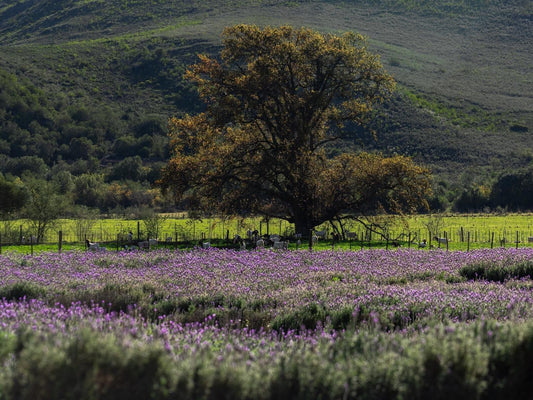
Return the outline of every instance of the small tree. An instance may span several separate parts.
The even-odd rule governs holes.
[[[52,227],[54,222],[64,213],[69,204],[68,199],[64,196],[58,194],[58,188],[51,182],[40,180],[33,178],[25,178],[25,184],[29,194],[29,199],[22,211],[22,216],[29,220],[30,224],[31,233],[35,235],[38,242],[42,241],[47,231]]]
[[[429,238],[438,237],[440,233],[444,228],[445,222],[444,215],[440,213],[435,214],[430,214],[425,218],[424,224],[428,231]]]
[[[147,238],[153,238],[157,239],[162,230],[163,225],[166,219],[165,217],[157,213],[150,209],[144,209],[140,212],[139,216],[142,221],[147,234]]]

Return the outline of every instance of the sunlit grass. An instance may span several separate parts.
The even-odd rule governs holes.
[[[409,247],[409,238],[411,238],[411,246],[415,247],[424,239],[435,247],[439,247],[434,237],[447,237],[449,241],[448,246],[449,250],[464,250],[485,247],[516,247],[517,239],[519,247],[531,245],[528,238],[533,237],[533,216],[529,214],[515,214],[497,215],[491,214],[451,215],[433,214],[429,215],[417,215],[402,219],[398,217],[388,222],[389,246],[394,247],[396,241],[403,247]],[[283,220],[271,219],[268,222],[261,218],[213,218],[191,219],[184,216],[162,215],[160,220],[158,237],[159,241],[180,242],[194,242],[212,240],[232,240],[236,234],[246,239],[247,232],[257,230],[260,235],[278,235],[289,238],[293,247],[297,243],[293,238],[294,226]],[[57,220],[45,238],[45,243],[58,243],[58,232],[62,231],[64,243],[84,242],[86,240],[114,243],[121,241],[131,231],[135,240],[147,239],[146,226],[143,220],[120,218],[103,218],[89,221],[66,219]],[[316,227],[317,230],[325,230],[329,233],[326,241],[319,240],[317,244],[318,248],[345,247],[369,247],[369,241],[376,247],[387,247],[387,239],[375,232],[368,236],[366,228],[358,223],[352,222],[345,225],[345,231],[357,232],[359,240],[332,243],[333,229],[329,223]],[[8,237],[19,238],[20,232],[27,237],[32,236],[29,222],[25,220],[0,221],[0,231],[3,243],[9,242]],[[307,243],[303,241],[299,247],[307,247]],[[439,245],[445,248],[445,244]]]
[[[475,214],[471,215],[418,215],[403,219],[397,218],[388,229],[389,240],[375,232],[370,235],[364,226],[356,222],[345,225],[345,230],[357,233],[357,240],[333,240],[334,229],[327,223],[315,229],[327,231],[327,238],[312,243],[313,250],[340,250],[413,248],[426,251],[437,249],[453,251],[464,251],[485,248],[503,248],[532,247],[533,243],[529,241],[533,234],[533,216],[528,214],[490,215]],[[87,221],[67,219],[58,220],[46,236],[43,244],[30,245],[28,238],[23,245],[19,242],[20,232],[27,238],[31,237],[31,229],[28,221],[23,220],[0,222],[0,231],[2,235],[3,251],[15,251],[27,254],[33,252],[59,251],[59,231],[62,231],[62,251],[85,249],[85,240],[103,243],[110,251],[122,250],[127,243],[127,237],[130,231],[134,241],[147,239],[147,229],[144,220],[110,218]],[[305,239],[299,241],[294,238],[294,227],[286,221],[273,218],[267,222],[261,218],[216,218],[190,219],[183,216],[168,215],[161,217],[158,237],[159,247],[171,249],[191,249],[209,241],[213,247],[238,248],[232,239],[237,235],[247,239],[247,232],[257,230],[260,235],[278,235],[289,240],[289,249],[309,249],[309,242]],[[438,243],[434,237],[447,238],[449,243]],[[249,240],[247,244],[248,250],[256,245]],[[418,247],[422,240],[426,240],[426,247]]]

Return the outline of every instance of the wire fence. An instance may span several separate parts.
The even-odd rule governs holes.
[[[20,244],[29,243],[30,239],[35,243],[57,243],[58,232],[62,232],[63,241],[71,243],[82,242],[88,240],[92,242],[110,242],[130,236],[136,240],[156,239],[162,241],[184,242],[211,239],[217,240],[230,239],[237,235],[245,237],[249,231],[257,231],[260,236],[275,234],[282,236],[290,236],[294,234],[294,230],[288,222],[281,220],[273,222],[264,222],[253,219],[243,220],[244,219],[222,220],[212,218],[203,220],[177,219],[157,221],[152,223],[139,220],[102,220],[98,221],[82,220],[64,220],[57,223],[40,237],[36,234],[36,230],[28,223],[15,223],[11,221],[0,222],[0,233],[4,244]]]
[[[58,246],[65,243],[85,244],[86,242],[115,244],[119,248],[127,242],[154,239],[161,243],[174,244],[186,242],[198,242],[219,240],[231,240],[237,235],[244,238],[250,237],[251,232],[259,236],[278,235],[285,238],[295,239],[294,226],[283,220],[238,219],[209,219],[197,220],[180,218],[151,221],[129,220],[60,220],[41,237],[37,236],[31,224],[17,221],[0,221],[0,246],[48,244]],[[461,244],[468,249],[472,246],[492,247],[533,246],[533,228],[525,217],[525,223],[521,225],[496,227],[484,225],[480,226],[454,226],[429,228],[420,224],[411,229],[392,227],[380,230],[366,227],[360,224],[350,224],[345,227],[350,236],[334,237],[336,232],[330,224],[316,227],[325,234],[319,238],[325,240],[343,240],[352,242],[349,246],[370,246],[372,242],[384,242],[412,247],[424,243],[430,246],[447,248],[449,244]]]

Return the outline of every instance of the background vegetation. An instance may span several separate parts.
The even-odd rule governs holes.
[[[5,181],[20,188],[33,179],[49,182],[65,201],[62,212],[81,213],[73,205],[113,212],[146,206],[169,210],[174,203],[152,187],[168,154],[166,128],[168,118],[195,112],[201,108],[194,89],[182,79],[186,66],[197,61],[197,52],[216,54],[220,48],[220,33],[225,25],[244,23],[303,26],[336,33],[351,30],[368,35],[372,50],[380,54],[386,69],[393,74],[401,90],[377,112],[374,127],[377,141],[371,131],[359,131],[356,139],[347,139],[343,146],[415,157],[415,161],[430,167],[435,177],[434,209],[452,208],[459,211],[504,209],[515,210],[532,209],[531,183],[533,154],[530,136],[533,125],[531,29],[532,3],[520,0],[419,1],[283,1],[279,0],[235,1],[88,1],[66,0],[53,2],[21,0],[16,2],[0,1],[0,170]]]

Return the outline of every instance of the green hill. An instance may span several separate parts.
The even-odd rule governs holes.
[[[166,121],[167,117],[200,110],[194,88],[181,78],[187,64],[195,63],[197,52],[218,52],[222,27],[238,23],[305,26],[328,32],[356,31],[367,35],[373,51],[379,53],[386,68],[398,81],[399,89],[394,98],[379,110],[373,127],[377,132],[377,141],[367,132],[361,132],[346,145],[414,156],[417,161],[429,165],[440,183],[439,191],[451,198],[471,184],[492,183],[501,173],[528,167],[533,159],[533,44],[533,6],[527,0],[447,0],[287,1],[71,0],[0,1],[0,171],[9,176],[23,176],[24,171],[49,177],[59,170],[68,170],[74,183],[83,174],[104,174],[100,183],[109,185],[114,181],[131,181],[125,186],[146,192],[167,156]]]

